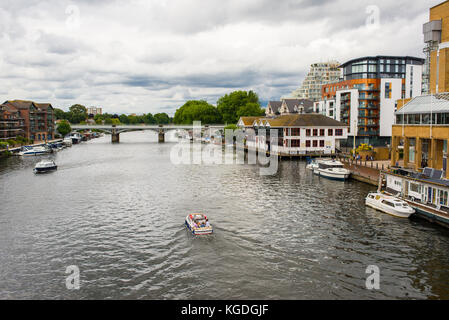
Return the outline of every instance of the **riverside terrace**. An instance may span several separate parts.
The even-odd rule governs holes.
[[[158,142],[161,143],[165,142],[165,132],[172,130],[191,130],[197,128],[202,131],[206,130],[210,130],[210,132],[223,131],[225,125],[203,125],[198,127],[190,125],[72,125],[71,127],[73,131],[77,131],[88,130],[96,129],[104,131],[111,134],[111,143],[119,143],[120,139],[119,138],[120,133],[135,131],[140,131],[147,130],[154,131],[158,133]]]

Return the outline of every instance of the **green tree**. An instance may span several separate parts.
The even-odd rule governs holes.
[[[165,113],[158,113],[154,115],[154,118],[157,124],[166,124],[170,123],[170,119],[168,115]]]
[[[213,106],[203,100],[191,100],[186,102],[183,106],[176,110],[173,122],[177,124],[191,124],[195,121],[200,121],[204,124],[216,124],[221,122],[221,116],[216,107]]]
[[[66,120],[64,120],[60,122],[57,128],[58,133],[60,134],[64,137],[65,136],[72,131],[71,127],[68,121]]]
[[[234,91],[221,97],[217,102],[217,108],[222,117],[222,120],[227,123],[237,123],[238,119],[239,119],[238,112],[240,108],[245,107],[250,103],[256,104],[260,107],[260,103],[257,94],[252,91]]]
[[[76,105],[72,105],[69,109],[68,115],[68,119],[71,123],[76,124],[86,120],[88,116],[87,115],[87,108],[79,104],[74,104]]]
[[[265,114],[265,110],[261,108],[259,104],[251,102],[250,102],[245,105],[241,107],[238,109],[236,114],[238,118],[239,118],[243,116],[264,116]]]
[[[129,124],[129,119],[127,115],[125,114],[121,114],[119,117],[120,122],[124,124]]]
[[[156,122],[155,118],[154,117],[151,113],[150,113],[143,115],[144,121],[144,123],[147,124],[155,124]]]
[[[54,115],[55,113],[56,120],[60,120],[64,119],[67,120],[67,113],[64,111],[60,109],[56,108],[54,110]]]

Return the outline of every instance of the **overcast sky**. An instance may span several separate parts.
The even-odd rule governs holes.
[[[57,0],[0,0],[0,98],[4,101],[8,99],[23,99],[52,103],[54,107],[66,109],[74,103],[104,107],[104,112],[131,113],[166,112],[170,115],[188,99],[204,99],[215,105],[217,97],[235,90],[255,90],[263,102],[285,96],[300,85],[311,63],[333,59],[342,63],[356,57],[381,54],[423,56],[422,24],[428,21],[429,9],[443,0],[369,0],[172,0],[94,0],[71,1]]]

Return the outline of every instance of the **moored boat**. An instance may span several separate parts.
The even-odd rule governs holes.
[[[192,213],[187,216],[185,220],[185,224],[187,228],[191,231],[193,235],[204,235],[211,234],[213,233],[213,229],[211,225],[209,223],[208,218],[204,214],[198,213]]]
[[[408,205],[408,203],[396,197],[391,196],[384,194],[380,192],[373,192],[368,194],[365,200],[366,205],[378,210],[396,217],[407,218],[416,212],[412,207]]]
[[[18,155],[25,156],[35,156],[40,155],[47,154],[52,152],[51,148],[49,148],[45,146],[24,146],[20,152],[19,151]]]
[[[51,171],[57,170],[57,166],[53,160],[43,160],[41,161],[35,165],[34,172],[37,173],[43,173]]]
[[[64,137],[63,143],[66,147],[67,146],[71,147],[73,143],[72,144],[72,139],[70,137],[66,137],[65,139]]]
[[[344,168],[343,164],[339,161],[331,159],[324,159],[322,160],[316,160],[316,164],[319,166],[313,169],[314,174],[327,178],[335,180],[339,180],[343,181],[349,178],[350,172],[349,170]]]
[[[444,178],[444,171],[430,168],[424,168],[422,172],[404,168],[396,167],[392,167],[389,171],[381,171],[379,178],[379,190],[389,195],[395,196],[408,203],[416,212],[415,216],[418,216],[446,227],[449,227],[449,180]]]

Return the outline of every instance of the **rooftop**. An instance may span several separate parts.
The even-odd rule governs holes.
[[[395,112],[396,115],[409,114],[439,113],[449,113],[449,93],[441,93],[437,94],[420,96],[414,98],[403,106],[402,108]]]
[[[314,113],[307,114],[295,114],[283,115],[273,119],[266,119],[271,128],[280,127],[304,127],[308,126],[313,127],[347,127],[346,124],[323,115]]]

